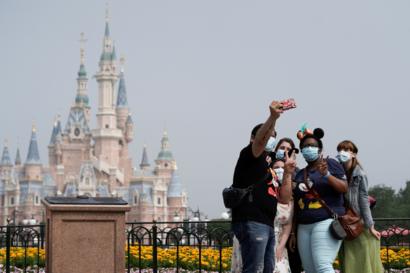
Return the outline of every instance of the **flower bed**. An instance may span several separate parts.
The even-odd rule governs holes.
[[[410,249],[406,248],[390,248],[387,252],[387,248],[381,248],[380,253],[382,261],[385,267],[398,270],[393,272],[409,272],[410,264]],[[35,266],[44,267],[45,261],[45,249],[40,249],[38,258],[37,248],[27,248],[27,255],[25,258],[25,249],[20,247],[19,248],[13,247],[10,252],[10,258],[11,265],[21,268],[25,265],[24,261],[26,258],[26,265],[31,267]],[[131,268],[138,268],[140,263],[144,271],[142,272],[152,272],[151,268],[153,259],[151,246],[144,246],[140,248],[137,246],[130,246],[130,262]],[[180,272],[194,272],[198,271],[199,265],[199,249],[196,247],[185,247],[179,247],[179,257],[178,257]],[[158,247],[158,262],[159,272],[174,272],[177,265],[177,247]],[[203,272],[218,272],[220,267],[219,258],[219,250],[212,248],[203,248],[201,251],[201,263]],[[222,271],[229,271],[230,267],[232,251],[232,247],[227,247],[222,250]],[[0,268],[5,265],[6,255],[6,248],[0,248]],[[127,248],[125,249],[126,260],[128,258]],[[141,249],[141,260],[139,260],[139,252]],[[336,259],[335,264],[337,268],[338,262]],[[39,263],[37,262],[39,257]]]

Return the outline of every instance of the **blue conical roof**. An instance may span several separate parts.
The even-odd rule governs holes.
[[[110,36],[109,22],[107,21],[106,20],[105,29],[105,36],[108,37]]]
[[[1,160],[0,165],[3,166],[12,166],[12,163],[8,147],[6,144],[3,149],[3,151]]]
[[[179,180],[179,176],[177,174],[175,170],[172,176],[168,189],[168,193],[167,196],[170,197],[181,197],[182,195],[182,185]]]
[[[36,130],[33,126],[29,147],[28,156],[27,154],[26,164],[41,164],[40,159],[37,141],[36,132]]]
[[[61,122],[58,118],[54,124],[51,137],[50,142],[50,144],[55,144],[56,140],[58,135],[60,135],[62,131],[61,126]]]
[[[22,162],[19,148],[17,148],[15,161],[15,165],[21,165]]]
[[[144,145],[142,158],[140,166],[141,168],[148,167],[150,166],[147,154],[146,145],[145,147]]]
[[[120,78],[118,91],[117,102],[117,107],[127,107],[128,105],[126,89],[125,83],[124,74],[122,71],[120,74]]]

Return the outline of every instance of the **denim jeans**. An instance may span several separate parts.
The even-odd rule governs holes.
[[[273,227],[260,223],[252,221],[245,221],[233,223],[232,227],[233,231],[239,242],[240,246],[243,266],[242,273],[272,273],[274,269],[274,247],[275,240]]]
[[[332,237],[329,228],[333,219],[328,219],[312,224],[298,224],[298,236],[297,240],[298,248],[302,262],[303,267],[306,273],[334,273],[333,264],[343,240],[337,240]]]

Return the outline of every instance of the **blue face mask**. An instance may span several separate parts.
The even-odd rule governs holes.
[[[275,138],[271,136],[268,141],[264,149],[266,150],[264,151],[271,152],[272,152],[276,144],[276,140]]]
[[[348,162],[351,158],[351,154],[349,152],[342,150],[341,150],[336,157],[339,161],[340,163],[344,163]]]
[[[307,162],[312,162],[318,159],[319,157],[319,148],[317,147],[313,147],[309,146],[302,149],[302,154],[304,158]]]
[[[279,168],[275,168],[274,170],[278,178],[279,183],[282,183],[284,171],[284,169],[280,167]]]
[[[277,149],[276,156],[275,155],[276,159],[281,160],[283,160],[285,157],[285,150],[283,149],[279,149],[278,151]]]

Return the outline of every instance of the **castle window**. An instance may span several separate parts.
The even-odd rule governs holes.
[[[14,197],[11,197],[10,200],[10,205],[14,205]]]
[[[106,123],[105,128],[107,128],[108,130],[109,126],[108,123],[107,125]]]
[[[160,205],[161,205],[161,198],[157,198],[157,204]]]
[[[138,204],[138,197],[136,194],[134,197],[134,204]]]
[[[38,205],[39,203],[39,196],[36,196],[35,199],[35,204]]]

